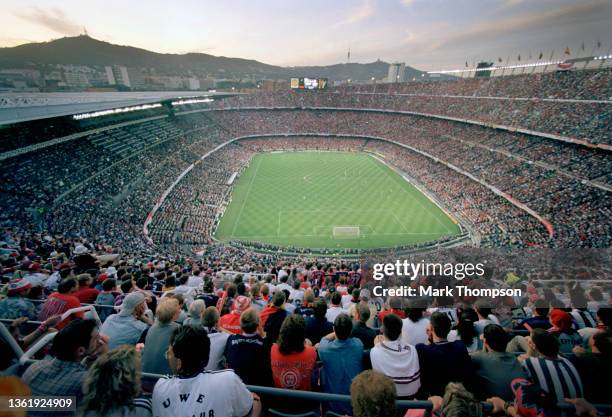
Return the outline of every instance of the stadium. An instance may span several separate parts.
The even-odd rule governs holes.
[[[233,88],[210,91],[53,92],[0,94],[0,259],[2,263],[0,302],[0,415],[117,416],[396,416],[511,416],[612,415],[608,385],[612,370],[610,272],[612,233],[612,72],[608,55],[535,64],[540,71],[490,64],[462,76],[427,76],[409,81],[331,83],[317,73],[288,80],[275,90]],[[372,277],[373,265],[400,259],[453,268],[477,262],[479,277],[458,278],[440,273]],[[420,287],[418,298],[405,295]]]

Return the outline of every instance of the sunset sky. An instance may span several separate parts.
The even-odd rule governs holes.
[[[165,53],[205,52],[210,54],[253,59],[276,65],[327,65],[346,61],[349,48],[352,62],[370,62],[379,58],[386,61],[400,61],[423,70],[456,68],[481,59],[495,60],[499,57],[515,62],[519,53],[524,59],[536,59],[541,50],[548,59],[553,49],[559,58],[567,45],[571,48],[572,56],[609,53],[612,43],[612,0],[288,0],[234,0],[230,1],[180,0],[173,2],[157,0],[87,0],[40,1],[24,0],[2,0],[0,46],[13,46],[24,43],[46,41],[60,37],[79,35],[85,26],[91,37],[118,44],[134,46]],[[602,47],[596,49],[598,40]]]

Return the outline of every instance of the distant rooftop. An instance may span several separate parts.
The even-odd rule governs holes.
[[[106,110],[124,107],[156,103],[166,100],[185,98],[215,97],[232,95],[236,93],[193,91],[161,91],[159,92],[95,92],[73,93],[0,93],[0,125],[40,119]]]

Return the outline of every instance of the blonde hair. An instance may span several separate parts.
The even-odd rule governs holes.
[[[179,310],[179,303],[177,299],[173,298],[163,297],[160,301],[156,309],[156,317],[158,321],[162,324],[166,324],[171,322]]]
[[[114,409],[129,405],[134,398],[139,395],[141,387],[140,354],[136,351],[134,346],[125,345],[104,354],[97,359],[87,373],[83,386],[84,397],[82,404],[82,416],[91,411],[97,415],[105,415]]]

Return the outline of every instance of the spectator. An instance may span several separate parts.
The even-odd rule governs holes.
[[[202,315],[206,307],[205,301],[201,299],[197,299],[189,306],[188,317],[184,320],[183,325],[202,326]]]
[[[102,284],[102,290],[96,298],[94,303],[98,305],[108,306],[110,307],[103,307],[97,309],[99,317],[104,322],[108,316],[114,313],[113,307],[115,299],[116,284],[116,280],[112,278],[107,278]]]
[[[542,299],[537,299],[535,306],[535,316],[525,319],[520,322],[518,327],[519,329],[528,330],[539,328],[547,330],[551,327],[551,324],[548,317],[549,309],[547,301]]]
[[[525,373],[515,354],[511,353],[506,353],[506,347],[509,339],[508,335],[501,326],[494,324],[489,324],[484,329],[482,337],[484,347],[484,351],[475,353],[470,356],[478,379],[477,385],[480,389],[480,398],[500,397],[506,401],[510,401],[514,398],[510,384],[513,379],[518,378],[525,378]]]
[[[346,313],[346,310],[343,309],[341,304],[342,300],[342,295],[338,292],[334,292],[331,297],[331,305],[327,311],[325,316],[328,322],[333,323],[337,317],[341,314]]]
[[[263,321],[265,317],[265,324],[263,324],[263,329],[266,336],[266,341],[269,346],[277,341],[282,325],[285,319],[289,314],[285,309],[287,305],[285,302],[286,298],[284,291],[277,291],[274,295],[272,301],[272,305],[263,310],[260,317]]]
[[[310,340],[312,343],[316,344],[320,342],[321,338],[325,336],[333,331],[333,325],[326,319],[327,305],[323,299],[317,299],[314,304],[313,315],[306,318],[306,338]]]
[[[529,345],[529,352],[524,356],[519,357],[523,362],[523,366],[529,378],[532,382],[536,383],[546,392],[553,396],[558,401],[564,398],[583,398],[583,387],[581,379],[575,367],[566,359],[559,356],[559,341],[553,334],[542,329],[534,329],[528,341]]]
[[[610,403],[608,384],[608,380],[612,370],[612,331],[608,329],[602,330],[590,337],[589,341],[590,353],[582,348],[574,349],[575,354],[569,358],[580,374],[584,387],[585,398],[592,403]]]
[[[71,309],[81,307],[80,301],[73,294],[78,290],[78,282],[73,278],[67,278],[58,285],[58,291],[50,295],[42,306],[37,320],[43,321],[54,315],[61,315]],[[60,330],[71,321],[73,317],[83,318],[83,312],[78,312],[68,317],[57,325],[56,328]]]
[[[416,346],[420,363],[421,377],[421,382],[424,392],[429,395],[443,395],[446,385],[450,382],[461,382],[468,386],[473,386],[474,375],[470,358],[464,343],[460,341],[448,342],[447,337],[451,327],[451,321],[447,314],[440,312],[435,312],[431,317],[428,333],[430,344],[420,344]]]
[[[255,308],[249,308],[242,313],[240,317],[241,334],[232,334],[227,340],[224,353],[227,368],[233,369],[246,385],[269,385],[271,378],[269,364],[269,359],[265,357],[268,353],[265,347],[263,338],[257,333],[259,326],[259,317]]]
[[[351,403],[354,417],[396,417],[396,390],[394,382],[382,373],[374,370],[366,370],[354,378],[351,384]]]
[[[142,368],[144,372],[166,375],[171,373],[165,354],[169,344],[170,337],[176,328],[181,326],[175,322],[180,312],[179,307],[179,302],[175,299],[166,297],[160,301],[155,314],[156,318],[154,323],[148,330],[146,334],[144,347],[142,351]]]
[[[309,341],[305,339],[305,323],[303,317],[296,315],[289,315],[283,323],[278,340],[272,347],[271,356],[271,362],[275,386],[281,388],[307,390],[311,390],[316,352]],[[297,368],[298,374],[293,374]]]
[[[37,311],[35,306],[30,300],[26,298],[30,289],[32,288],[32,284],[24,279],[14,279],[9,282],[7,292],[7,298],[0,300],[0,318],[5,319],[16,319],[22,317],[26,317],[30,320],[36,320],[37,316]]]
[[[80,303],[89,304],[94,303],[100,291],[92,287],[93,282],[93,278],[90,274],[84,273],[77,277],[79,285],[77,291],[75,291],[73,295],[79,299]]]
[[[103,324],[100,330],[101,333],[109,338],[109,350],[122,345],[135,345],[140,339],[144,331],[153,323],[145,314],[146,307],[145,296],[139,292],[134,292],[127,295],[122,303],[120,313],[109,316]]]
[[[226,344],[230,334],[222,330],[219,325],[219,313],[216,307],[207,307],[204,311],[202,318],[202,323],[210,341],[210,348],[209,359],[206,366],[206,371],[216,371],[224,368],[223,363],[223,356]]]
[[[182,326],[173,332],[167,352],[168,361],[171,369],[176,376],[166,379],[160,379],[155,385],[152,398],[153,410],[153,415],[157,417],[175,417],[181,415],[213,415],[217,417],[252,416],[259,417],[261,410],[259,399],[248,391],[238,376],[231,370],[227,370],[215,372],[203,372],[207,366],[210,352],[210,342],[205,331],[199,328],[190,326]]]
[[[428,400],[432,402],[432,415],[437,416],[475,417],[481,417],[483,413],[482,407],[479,401],[460,383],[449,383],[446,387],[444,393],[444,397],[436,396],[429,397]],[[425,410],[408,410],[405,417],[425,417]]]
[[[87,373],[83,386],[84,396],[81,410],[84,417],[110,417],[114,416],[137,417],[152,417],[152,411],[151,400],[143,398],[138,398],[141,392],[140,369],[140,356],[134,347],[123,346],[102,355],[97,359]]]
[[[243,295],[240,295],[235,298],[233,303],[231,313],[223,315],[220,319],[219,324],[220,328],[227,332],[234,334],[241,334],[240,318],[242,313],[251,306],[251,300],[247,297]]]
[[[74,261],[78,270],[78,272],[82,273],[91,270],[99,270],[99,263],[95,256],[91,255],[88,248],[82,244],[77,244],[74,250]]]
[[[106,340],[100,335],[95,320],[89,320],[75,319],[65,326],[54,338],[52,350],[56,357],[39,361],[29,366],[21,378],[30,388],[33,396],[71,396],[76,397],[77,405],[80,406],[83,395],[82,388],[86,373],[86,365],[91,364],[97,357],[108,350]],[[58,413],[54,416],[72,416],[74,412]],[[32,413],[29,415],[47,415],[41,411],[40,413]]]
[[[360,340],[351,336],[353,325],[351,319],[347,314],[343,313],[336,318],[333,328],[334,332],[322,338],[317,347],[318,354],[323,366],[321,378],[324,392],[338,394],[350,394],[350,386],[352,379],[362,371],[363,367],[363,354],[364,346]],[[352,411],[349,404],[341,402],[329,402],[327,405],[331,411],[344,415],[351,415]]]
[[[359,300],[360,300],[358,304],[353,303],[349,308],[348,315],[357,321],[357,316],[356,309],[358,305],[367,305],[370,311],[369,319],[366,323],[367,326],[372,328],[374,325],[377,313],[376,306],[371,302],[371,294],[369,290],[365,288],[362,288],[359,293]]]
[[[277,312],[281,309],[285,302],[285,298],[283,292],[275,292],[272,300],[271,304],[266,307],[261,311],[260,316],[261,327],[264,328],[267,320],[269,316]]]
[[[583,342],[582,337],[577,331],[572,328],[573,324],[572,316],[566,312],[555,308],[550,314],[550,320],[552,327],[548,330],[558,338],[560,345],[559,353],[564,354],[570,354],[576,346],[582,346]]]
[[[370,352],[370,356],[372,368],[383,373],[393,380],[395,385],[398,398],[405,399],[413,399],[421,386],[419,358],[415,347],[411,345],[403,344],[401,338],[402,324],[402,320],[394,314],[388,314],[384,316],[382,328],[382,335],[378,336],[374,346]]]
[[[407,318],[406,317],[405,313],[402,309],[402,299],[398,297],[391,297],[389,300],[389,308],[382,311],[378,314],[378,318],[380,323],[384,322],[384,317],[388,314],[394,314],[401,319]]]
[[[358,304],[355,308],[356,316],[356,321],[354,325],[352,330],[351,337],[359,339],[363,345],[363,349],[371,349],[374,345],[374,339],[378,333],[375,330],[367,326],[370,316],[370,310],[368,304]]]
[[[463,341],[469,353],[477,352],[480,348],[480,340],[474,324],[477,320],[478,317],[474,309],[468,308],[462,311],[455,329],[450,331],[447,338],[451,342],[458,340]]]
[[[415,346],[421,343],[427,343],[428,341],[427,329],[430,323],[429,319],[425,318],[423,315],[426,309],[420,307],[416,307],[416,301],[412,301],[412,306],[406,309],[406,315],[407,317],[402,320],[403,324],[402,329],[402,339],[403,343]]]
[[[277,342],[272,345],[271,352],[271,367],[274,385],[278,388],[309,391],[316,385],[315,365],[317,353],[315,349],[305,337],[305,325],[304,318],[299,315],[289,315],[283,322]],[[311,410],[317,405],[308,401],[299,401],[294,399],[290,401],[278,401],[275,406],[282,410],[295,412],[300,411]]]

